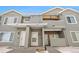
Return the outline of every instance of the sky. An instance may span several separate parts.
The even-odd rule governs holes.
[[[37,12],[37,13],[41,12],[46,11],[52,8],[57,7],[67,8],[71,8],[75,9],[79,11],[79,6],[0,6],[0,13],[3,12],[8,11],[6,10],[14,9],[21,12]]]

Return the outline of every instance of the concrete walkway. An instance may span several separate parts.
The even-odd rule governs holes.
[[[47,48],[48,53],[79,53],[79,47],[51,47],[47,46],[46,48]],[[36,48],[38,47],[31,47],[27,48],[16,48],[6,53],[35,53],[36,52]],[[4,50],[2,47],[0,51],[3,53],[3,49],[5,52],[5,48]],[[42,48],[43,48],[43,47],[42,46]]]
[[[57,50],[53,47],[47,47],[48,52],[51,53],[59,53],[61,52]]]
[[[54,48],[62,53],[79,53],[79,47],[75,47],[69,46],[71,47],[56,47]]]
[[[36,52],[36,48],[38,47],[30,47],[28,48],[17,48],[11,51],[7,52],[8,53],[35,53]],[[48,52],[51,53],[58,53],[60,52],[52,47],[47,47]]]
[[[9,51],[14,50],[8,47],[10,46],[0,46],[0,53],[5,53]]]
[[[32,47],[28,48],[16,48],[11,51],[7,52],[8,53],[35,53],[36,48],[35,47]]]

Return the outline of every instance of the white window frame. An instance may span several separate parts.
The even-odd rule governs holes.
[[[79,31],[70,31],[70,37],[71,35],[72,42],[77,43],[75,42],[79,42],[79,41],[74,41],[73,37],[72,36],[72,32],[76,32],[74,33],[78,32],[79,32]],[[76,38],[77,38],[77,37],[76,36]]]
[[[12,23],[12,24],[16,24],[18,21],[18,17],[14,16],[7,16],[3,18],[3,25],[7,25],[8,24],[4,24],[6,18],[12,17],[17,18],[16,23]]]
[[[28,18],[27,22],[26,20],[27,16],[26,19],[24,16],[23,23],[29,22],[30,20],[30,18]]]
[[[14,33],[16,32],[10,31],[0,31],[0,33],[5,32],[9,32]],[[13,40],[11,41],[7,41],[9,42],[13,42]],[[5,41],[0,41],[0,42],[4,42]],[[13,38],[14,40],[14,35]]]
[[[77,21],[75,16],[74,15],[66,15],[65,17],[67,24],[77,24]],[[71,16],[74,17],[75,23],[69,23],[67,19],[68,16],[71,17]]]

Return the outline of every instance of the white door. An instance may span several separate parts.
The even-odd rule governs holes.
[[[25,44],[25,40],[26,32],[25,31],[21,31],[20,38],[20,42],[19,46],[24,46]]]
[[[38,32],[32,32],[31,41],[31,46],[38,46]]]

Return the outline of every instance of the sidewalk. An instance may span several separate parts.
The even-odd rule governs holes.
[[[60,51],[59,51],[53,47],[47,47],[47,51],[50,53],[60,53]]]
[[[36,53],[36,48],[38,47],[31,47],[27,48],[17,48],[13,50],[8,52],[9,53]],[[59,51],[51,47],[47,47],[48,54],[49,53],[59,53]]]
[[[0,46],[0,53],[5,53],[9,51],[14,50],[12,49],[7,46]]]
[[[79,47],[56,47],[54,48],[62,53],[79,53]]]
[[[46,48],[47,48],[48,53],[79,53],[79,47],[51,47],[47,46]],[[18,48],[11,50],[8,49],[8,50],[5,48],[0,49],[1,54],[2,53],[5,52],[10,53],[35,53],[36,52],[36,48],[38,47],[30,47],[28,48]],[[2,52],[1,51],[2,49]],[[3,52],[3,50],[4,50],[4,51]],[[8,51],[10,52],[7,52]]]
[[[29,48],[19,48],[13,49],[12,51],[6,52],[9,53],[35,53],[36,48],[35,47],[31,47]]]

